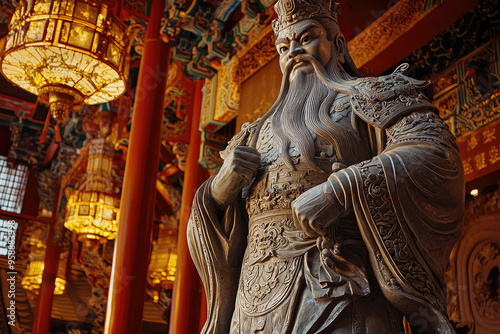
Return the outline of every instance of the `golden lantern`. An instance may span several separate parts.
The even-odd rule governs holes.
[[[113,143],[105,139],[93,139],[90,143],[88,160],[87,165],[87,178],[85,190],[72,192],[68,187],[68,200],[66,211],[65,227],[78,234],[81,241],[90,240],[97,240],[104,242],[115,238],[118,224],[119,205],[120,199],[118,195],[112,193],[112,181],[111,172],[114,152],[114,147]]]
[[[160,229],[158,239],[157,241],[153,242],[153,246],[149,268],[149,277],[151,285],[156,288],[172,289],[175,278],[176,267],[177,263],[177,229]],[[154,297],[156,303],[158,300],[159,296],[156,293]]]
[[[61,255],[58,266],[57,274],[55,282],[54,294],[57,295],[63,294],[65,290],[66,286],[66,271],[68,259],[68,253],[64,253],[66,254],[61,254]]]
[[[114,100],[125,92],[129,62],[126,26],[116,18],[106,4],[84,0],[38,0],[34,1],[22,1],[12,18],[0,68],[3,74],[9,81],[34,94],[39,96],[39,101],[48,106],[52,117],[59,123],[63,123],[72,111],[77,111],[85,104],[99,104]],[[60,141],[59,127],[56,125],[56,135]],[[46,133],[49,117],[44,132]]]
[[[24,289],[33,291],[37,293],[42,283],[44,267],[44,263],[45,253],[43,250],[37,249],[30,255],[30,262],[27,269],[26,273],[23,278],[21,283]],[[68,258],[67,254],[61,256],[59,263],[55,283],[54,294],[59,295],[64,293],[66,286],[66,269]]]
[[[29,254],[30,262],[28,266],[27,270],[23,278],[21,283],[24,289],[33,291],[37,291],[40,288],[42,281],[44,266],[45,251],[36,251]]]

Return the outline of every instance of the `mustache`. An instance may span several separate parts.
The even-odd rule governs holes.
[[[314,57],[310,55],[304,54],[298,54],[292,58],[293,60],[293,65],[302,62],[307,62],[311,63],[317,76],[326,87],[351,96],[356,94],[357,90],[353,87],[360,82],[360,79],[344,78],[341,73],[337,66],[333,66],[331,73],[327,73],[325,67],[321,64],[319,60]]]

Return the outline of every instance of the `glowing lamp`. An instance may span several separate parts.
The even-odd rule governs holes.
[[[42,283],[43,278],[44,264],[45,253],[38,250],[31,254],[30,255],[30,262],[27,268],[26,274],[24,276],[21,282],[24,289],[33,291],[33,292],[37,293]],[[68,259],[65,255],[59,262],[57,274],[55,282],[54,294],[59,295],[64,293],[66,286],[66,267]]]
[[[27,290],[36,291],[40,288],[42,281],[44,266],[44,262],[45,252],[36,252],[30,254],[29,259],[30,257],[30,262],[28,265],[27,270],[21,282],[23,288]]]
[[[68,199],[66,211],[65,227],[79,235],[80,240],[91,239],[105,241],[106,239],[110,240],[115,238],[118,224],[117,219],[119,211],[119,198],[116,196],[96,191],[75,191]]]
[[[23,1],[14,13],[1,62],[1,71],[8,80],[31,93],[39,96],[39,101],[48,106],[52,117],[59,123],[64,123],[67,117],[74,111],[78,111],[84,104],[100,104],[116,99],[125,92],[129,61],[126,28],[124,24],[114,17],[106,4],[84,0],[38,0],[34,1]],[[60,139],[57,126],[56,133]]]
[[[66,286],[67,282],[66,281],[66,271],[68,259],[68,253],[64,254],[66,255],[61,254],[61,257],[58,266],[57,274],[55,282],[54,294],[56,295],[60,295],[64,293]]]
[[[102,242],[116,238],[118,222],[119,206],[120,199],[118,195],[112,193],[112,178],[111,174],[113,158],[115,152],[113,143],[105,139],[93,139],[89,144],[89,155],[87,165],[87,179],[85,190],[79,191],[73,191],[67,188],[68,194],[68,199],[66,210],[65,227],[78,234],[81,241],[90,240],[98,240]]]
[[[153,242],[153,246],[149,268],[149,277],[151,285],[156,288],[172,289],[175,278],[176,267],[177,263],[177,230],[173,229],[160,229],[158,240]],[[155,301],[157,301],[157,296],[155,296]]]

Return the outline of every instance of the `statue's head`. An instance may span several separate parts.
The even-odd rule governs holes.
[[[293,168],[292,161],[288,152],[292,143],[303,158],[312,168],[319,170],[314,161],[315,146],[313,133],[333,145],[338,156],[343,163],[350,164],[359,161],[355,147],[357,140],[356,135],[332,122],[329,116],[338,93],[351,94],[360,74],[349,55],[346,41],[340,31],[338,22],[339,4],[327,0],[278,0],[274,8],[279,17],[272,22],[276,38],[276,45],[280,58],[280,66],[284,75],[279,97],[270,111],[272,115],[272,129],[280,145],[285,163]]]
[[[335,2],[326,0],[278,0],[274,8],[279,17],[273,21],[273,29],[276,36],[276,45],[280,58],[280,66],[283,73],[289,60],[295,57],[297,62],[289,74],[292,81],[297,72],[312,73],[314,69],[311,63],[302,61],[297,56],[303,54],[311,56],[318,60],[323,67],[327,67],[329,62],[352,76],[360,76],[348,54],[346,41],[340,30],[338,22],[339,4]]]

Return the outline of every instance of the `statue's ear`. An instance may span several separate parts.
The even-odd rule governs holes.
[[[346,43],[344,36],[341,34],[339,34],[335,37],[334,42],[334,46],[337,52],[337,58],[340,65],[342,65],[345,63],[345,59]]]

